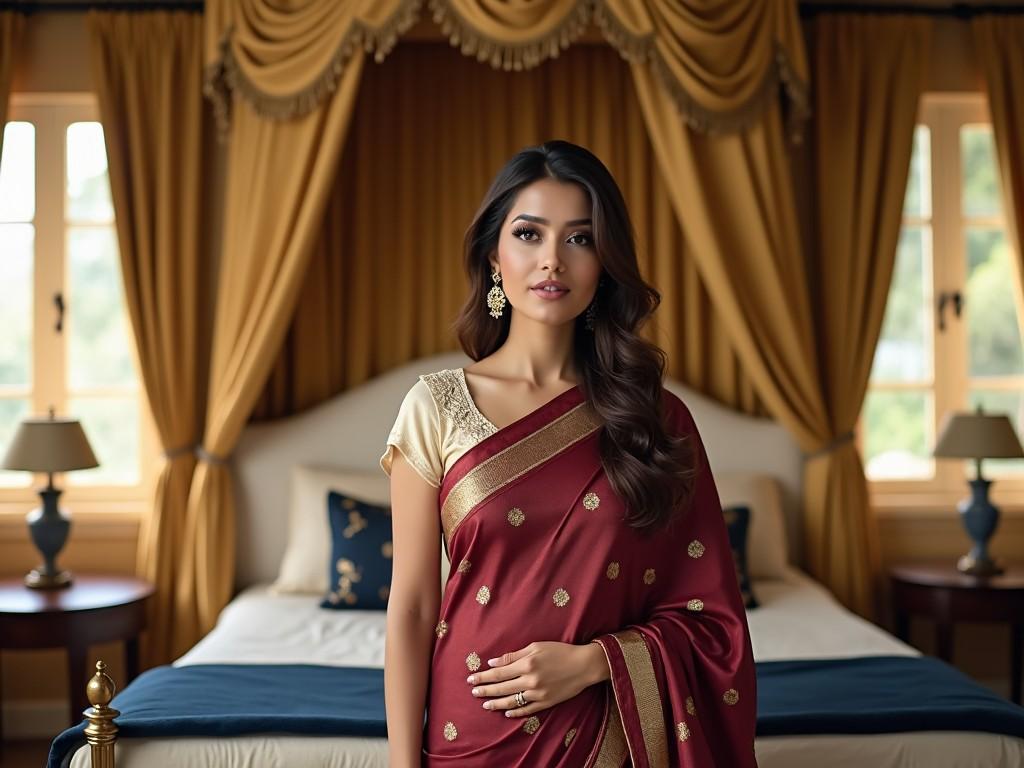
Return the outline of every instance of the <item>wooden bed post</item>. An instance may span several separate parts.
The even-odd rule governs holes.
[[[91,768],[115,768],[114,746],[118,729],[113,720],[120,715],[119,711],[108,706],[116,690],[113,680],[105,673],[106,664],[101,660],[96,663],[96,672],[87,685],[87,697],[92,706],[82,713],[89,722],[85,729],[85,735],[91,751]]]

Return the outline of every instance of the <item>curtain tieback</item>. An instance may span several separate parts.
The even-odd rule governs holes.
[[[213,465],[226,465],[228,461],[226,457],[217,456],[205,450],[201,445],[197,445],[195,451],[197,456],[200,460]]]
[[[807,458],[815,458],[829,453],[848,442],[852,442],[855,438],[855,432],[852,430],[838,436],[822,447],[814,451],[807,454]]]
[[[192,443],[163,451],[163,455],[169,462],[182,455],[194,453],[193,452],[196,446],[194,443]]]

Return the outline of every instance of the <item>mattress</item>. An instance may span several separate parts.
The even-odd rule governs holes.
[[[224,610],[214,630],[176,662],[176,666],[195,664],[313,663],[334,666],[383,667],[385,615],[382,611],[330,611],[319,609],[317,596],[272,594],[267,586],[257,586],[240,593]],[[1024,741],[988,733],[938,731],[895,734],[758,737],[756,747],[760,768],[864,768],[1024,768]],[[782,580],[756,581],[753,588],[761,606],[747,613],[756,661],[892,655],[919,655],[915,649],[841,607],[822,586],[792,567]],[[387,740],[362,737],[322,737],[263,734],[226,738],[124,739],[117,742],[117,768],[155,768],[184,765],[229,768],[256,766],[323,766],[327,768],[381,768],[387,765]],[[70,762],[71,768],[90,767],[88,749],[79,749]]]

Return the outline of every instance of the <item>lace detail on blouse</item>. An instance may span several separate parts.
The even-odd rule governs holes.
[[[469,435],[474,440],[478,442],[496,432],[496,427],[478,410],[470,397],[462,369],[446,369],[438,372],[426,374],[421,377],[428,387],[438,406],[440,414],[451,421],[457,429]]]

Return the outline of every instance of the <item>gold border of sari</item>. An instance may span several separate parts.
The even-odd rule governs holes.
[[[449,543],[459,525],[473,509],[499,489],[585,438],[600,426],[600,421],[587,402],[582,402],[557,418],[475,466],[453,486],[442,505],[441,514],[442,527]]]
[[[614,696],[611,683],[608,681],[606,689],[606,726],[603,733],[597,755],[591,768],[621,768],[628,753],[628,746],[619,711]]]
[[[637,755],[641,745],[632,742],[622,722],[617,699],[613,699],[616,712],[633,765],[642,765],[638,757],[643,757],[650,768],[667,768],[669,760],[662,702],[649,649],[643,635],[635,629],[627,629],[601,637],[601,642],[595,640],[604,650],[612,675],[608,683],[613,693],[617,694],[614,683],[617,666],[611,657],[611,652],[604,646],[608,636],[614,639],[629,679],[637,712],[643,744],[643,755]]]

